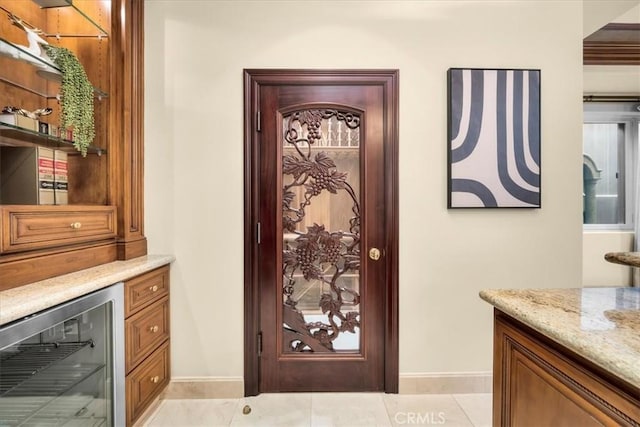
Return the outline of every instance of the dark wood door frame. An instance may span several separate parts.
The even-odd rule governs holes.
[[[384,259],[388,274],[385,307],[385,393],[398,393],[399,358],[398,325],[398,159],[398,91],[399,79],[398,70],[293,70],[271,69],[244,69],[244,381],[245,397],[259,394],[260,365],[259,352],[260,312],[260,299],[258,275],[258,232],[257,227],[259,211],[258,196],[259,165],[258,161],[259,121],[259,89],[261,85],[281,85],[290,84],[294,81],[299,84],[323,84],[340,85],[377,84],[383,87],[385,99],[384,123],[385,135],[385,213],[387,219],[385,229],[387,244]]]

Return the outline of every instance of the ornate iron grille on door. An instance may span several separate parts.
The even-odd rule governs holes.
[[[285,353],[355,351],[360,350],[360,209],[359,196],[360,116],[356,113],[334,109],[310,109],[294,112],[283,117],[283,191],[282,196],[283,218],[283,344]]]

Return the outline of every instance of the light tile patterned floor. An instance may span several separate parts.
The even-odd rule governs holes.
[[[432,425],[475,427],[491,427],[491,394],[423,395],[394,395],[378,393],[283,393],[279,394],[265,394],[255,397],[239,399],[213,399],[163,400],[153,415],[149,417],[145,427],[193,427],[238,426],[310,426],[399,426]],[[242,410],[246,405],[250,406],[251,412],[245,415]]]

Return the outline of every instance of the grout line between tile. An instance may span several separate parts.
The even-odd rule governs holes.
[[[462,405],[457,399],[455,394],[452,394],[451,397],[452,397],[454,401],[462,411],[465,416],[469,422],[472,426],[475,426],[474,422],[471,419],[469,415],[465,409]]]

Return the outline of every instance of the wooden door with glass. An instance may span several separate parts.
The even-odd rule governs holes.
[[[246,70],[245,75],[245,352],[245,393],[292,391],[397,391],[397,71],[312,71]]]

